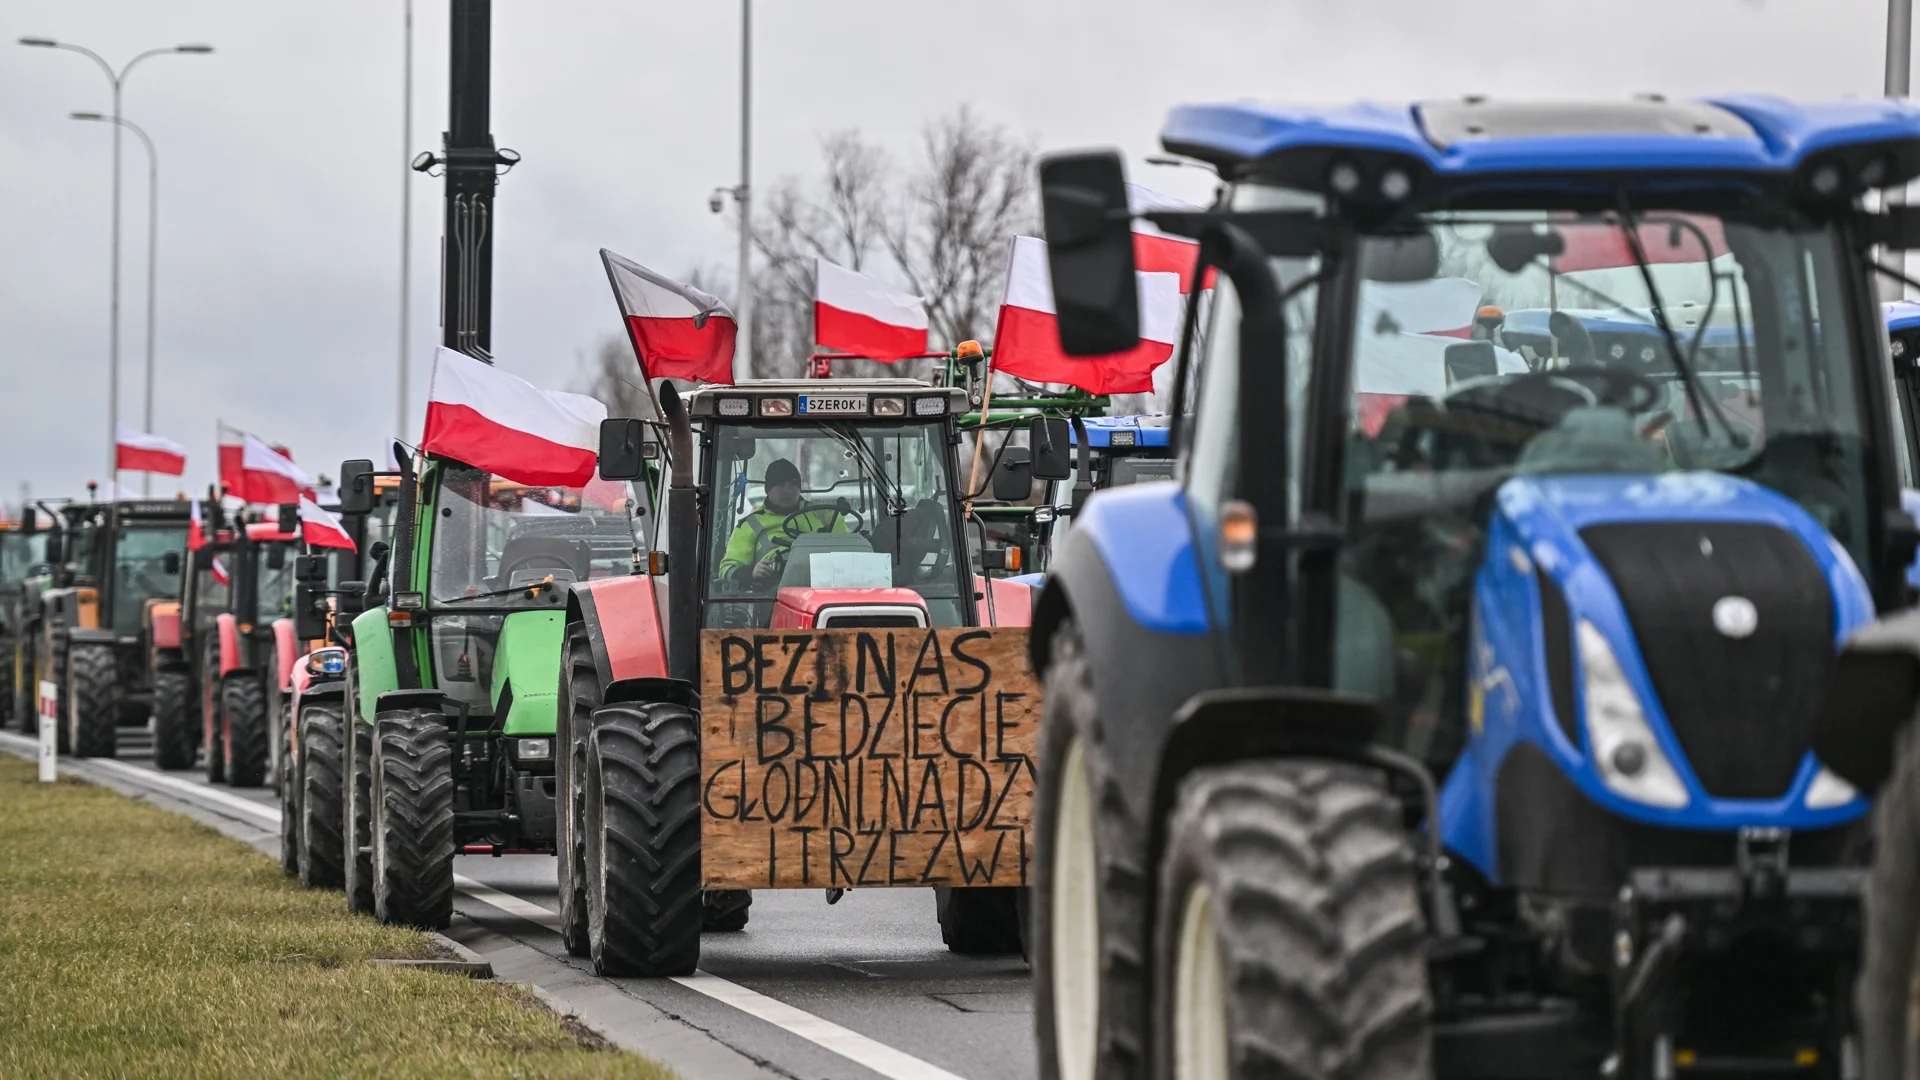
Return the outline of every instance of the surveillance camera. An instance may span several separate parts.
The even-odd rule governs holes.
[[[715,214],[721,213],[724,208],[727,189],[723,188],[717,188],[709,195],[709,203],[710,211]]]

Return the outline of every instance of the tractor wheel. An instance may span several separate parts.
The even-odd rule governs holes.
[[[1856,990],[1864,1065],[1862,1075],[1870,1077],[1920,1077],[1920,1027],[1915,1024],[1913,1006],[1920,996],[1920,726],[1910,720],[1897,735],[1894,769],[1875,799],[1873,810],[1876,854],[1864,895],[1863,965]]]
[[[748,923],[753,894],[750,889],[705,890],[702,895],[702,929],[706,932],[735,932],[743,930]]]
[[[68,658],[68,701],[67,714],[70,727],[68,742],[74,758],[113,757],[116,751],[117,733],[117,714],[114,697],[116,672],[113,651],[109,645],[86,643],[71,647]]]
[[[299,878],[299,849],[301,790],[297,768],[293,767],[293,752],[291,731],[283,726],[279,739],[280,749],[277,766],[273,769],[273,782],[279,797],[281,820],[281,862],[283,873],[290,878]]]
[[[998,955],[1017,954],[1022,951],[1020,920],[1016,902],[1018,887],[985,886],[965,888],[935,888],[936,913],[943,943],[956,955]]]
[[[0,730],[19,719],[16,689],[16,676],[14,664],[15,640],[10,636],[0,637]]]
[[[581,825],[584,803],[584,785],[579,781],[585,766],[586,736],[591,729],[593,711],[601,705],[603,692],[584,628],[577,625],[569,629],[561,678],[555,744],[558,877],[561,933],[567,952],[580,958],[590,955],[587,927],[583,832]]]
[[[351,846],[343,849],[343,882],[349,911],[371,914],[375,911],[372,858],[372,797],[371,780],[373,727],[350,714],[342,723],[349,733],[344,742],[347,759],[343,837]]]
[[[34,654],[35,635],[22,634],[16,641],[7,662],[12,665],[16,680],[13,689],[14,719],[23,735],[34,736],[37,732],[39,704],[37,659]]]
[[[315,703],[303,705],[300,711],[299,766],[291,770],[290,779],[301,786],[298,802],[297,863],[301,883],[310,888],[341,888],[345,880],[345,844],[342,832],[345,771],[342,750],[342,714],[337,707]]]
[[[67,656],[69,644],[63,627],[56,623],[50,626],[44,639],[46,662],[44,679],[54,683],[58,697],[55,708],[56,753],[64,755],[70,754],[69,727],[67,720],[68,691],[67,668]]]
[[[205,773],[208,783],[221,783],[226,781],[226,761],[224,727],[220,709],[221,681],[219,675],[205,674],[200,690],[203,755]],[[203,666],[202,672],[212,672],[210,668]]]
[[[590,952],[597,974],[654,977],[692,974],[698,964],[702,915],[700,880],[699,730],[698,715],[683,706],[663,703],[619,703],[596,710],[586,752],[584,830]]]
[[[155,672],[153,683],[153,759],[156,767],[165,770],[189,769],[193,767],[197,733],[189,715],[192,690],[187,672],[174,670]]]
[[[1432,1075],[1425,924],[1403,809],[1374,769],[1295,758],[1197,769],[1183,782],[1168,831],[1156,913],[1153,990],[1158,1075],[1183,1080],[1243,1080],[1279,1076],[1318,1080],[1417,1080]]]
[[[1148,877],[1134,857],[1145,829],[1134,820],[1117,779],[1108,772],[1098,738],[1090,673],[1078,627],[1068,620],[1056,631],[1044,680],[1045,698],[1035,786],[1029,956],[1032,964],[1040,1078],[1044,1080],[1136,1080],[1146,1074],[1146,978]]]
[[[264,785],[269,754],[265,695],[260,681],[252,675],[237,674],[227,678],[220,690],[220,707],[226,780],[233,787],[258,787]]]
[[[372,768],[373,846],[372,860],[375,912],[381,922],[442,931],[450,924],[453,897],[454,813],[453,753],[447,728],[440,712],[405,710],[380,715],[377,727]]]

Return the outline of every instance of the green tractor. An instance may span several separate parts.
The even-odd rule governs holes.
[[[60,689],[59,752],[79,757],[115,756],[119,727],[145,725],[152,707],[152,682],[144,631],[149,605],[178,597],[184,565],[190,504],[183,500],[127,500],[67,505],[60,514],[60,527],[45,537],[45,560],[57,570],[28,595],[38,622],[34,653],[35,681],[53,681]]]
[[[24,588],[28,580],[45,574],[45,534],[34,530],[34,509],[27,508],[21,521],[0,522],[0,684],[0,727],[10,721],[18,723],[23,730],[34,727],[36,710],[31,707],[34,692],[28,670],[22,668],[20,644],[26,624],[22,601]]]
[[[569,584],[631,572],[637,550],[635,517],[625,487],[595,482],[584,488],[520,484],[456,460],[424,454],[403,462],[391,548],[375,557],[362,612],[351,621],[345,692],[343,875],[350,908],[373,911],[383,922],[443,929],[452,915],[452,855],[554,852],[554,724]],[[343,512],[365,513],[367,494],[355,478],[371,472],[371,462],[357,460],[342,467]],[[314,798],[309,769],[305,797]]]

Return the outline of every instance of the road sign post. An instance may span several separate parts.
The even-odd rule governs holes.
[[[39,781],[43,783],[55,782],[56,777],[56,765],[58,706],[58,684],[51,681],[40,681],[38,694]]]

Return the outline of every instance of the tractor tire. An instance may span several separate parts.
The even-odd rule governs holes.
[[[195,763],[197,731],[189,714],[192,690],[189,676],[184,671],[164,670],[155,673],[153,680],[153,760],[156,768],[164,770],[191,769]]]
[[[220,705],[221,681],[218,675],[207,674],[200,689],[204,770],[208,783],[224,783],[227,777],[226,770],[227,758]],[[204,666],[202,671],[211,671]]]
[[[281,818],[281,841],[280,850],[282,871],[287,877],[299,879],[299,853],[301,786],[299,782],[298,769],[293,767],[293,752],[291,730],[283,727],[279,739],[280,749],[277,766],[273,769],[273,780],[279,799]]]
[[[1897,733],[1894,768],[1873,802],[1875,857],[1864,895],[1863,963],[1856,994],[1865,1077],[1910,1078],[1920,1075],[1920,1023],[1915,1023],[1914,1006],[1920,992],[1920,724],[1910,721]]]
[[[70,754],[76,758],[114,757],[117,749],[116,668],[112,646],[87,643],[70,648],[68,659],[68,708]]]
[[[11,635],[0,638],[0,731],[20,719],[16,690],[15,652],[16,646],[15,640]]]
[[[1310,1080],[1422,1080],[1432,1074],[1427,942],[1414,854],[1400,805],[1376,770],[1333,762],[1291,759],[1199,768],[1183,781],[1168,830],[1156,909],[1153,997],[1159,1076],[1211,1076],[1241,1080],[1281,1076]]]
[[[6,658],[15,674],[13,690],[14,711],[13,718],[22,734],[30,736],[37,734],[38,714],[38,672],[34,646],[36,635],[23,634],[15,641],[13,652]]]
[[[448,927],[453,908],[454,806],[453,750],[444,718],[438,711],[404,710],[380,715],[374,745],[372,780],[373,832],[372,865],[376,916],[384,923],[438,931]]]
[[[343,742],[347,755],[343,825],[343,884],[349,911],[371,915],[375,910],[372,857],[372,789],[371,780],[373,727],[350,714],[342,723],[348,732]]]
[[[561,937],[570,955],[588,957],[591,948],[587,933],[587,909],[582,821],[584,810],[584,785],[579,782],[585,767],[587,734],[591,729],[594,710],[602,704],[603,692],[584,627],[569,627],[558,698],[561,704],[556,718],[555,764],[556,770],[556,844]]]
[[[1096,702],[1081,635],[1070,619],[1055,632],[1044,682],[1045,701],[1036,766],[1028,957],[1032,964],[1040,1080],[1139,1080],[1146,1075],[1148,1009],[1146,989],[1148,874],[1137,861],[1146,829],[1134,819],[1117,778],[1107,769],[1095,719]]]
[[[227,678],[221,687],[219,707],[226,781],[232,787],[260,787],[265,783],[269,752],[265,693],[258,678],[251,675],[237,674]]]
[[[343,888],[345,878],[345,842],[342,829],[345,788],[341,711],[332,705],[304,704],[297,717],[300,728],[298,767],[291,769],[291,779],[300,785],[296,858],[300,882],[308,888],[327,889]]]
[[[1022,953],[1020,918],[1016,898],[1020,887],[998,886],[964,888],[935,888],[936,914],[943,942],[952,953],[959,955],[1006,955]]]
[[[724,890],[708,890],[702,893],[702,928],[704,932],[737,932],[745,929],[748,923],[753,894],[751,890],[728,889]]]
[[[596,710],[588,744],[585,779],[585,844],[590,952],[596,973],[605,976],[661,977],[693,974],[698,962],[703,908],[700,884],[699,724],[697,714],[682,705],[662,703],[619,703]]]

